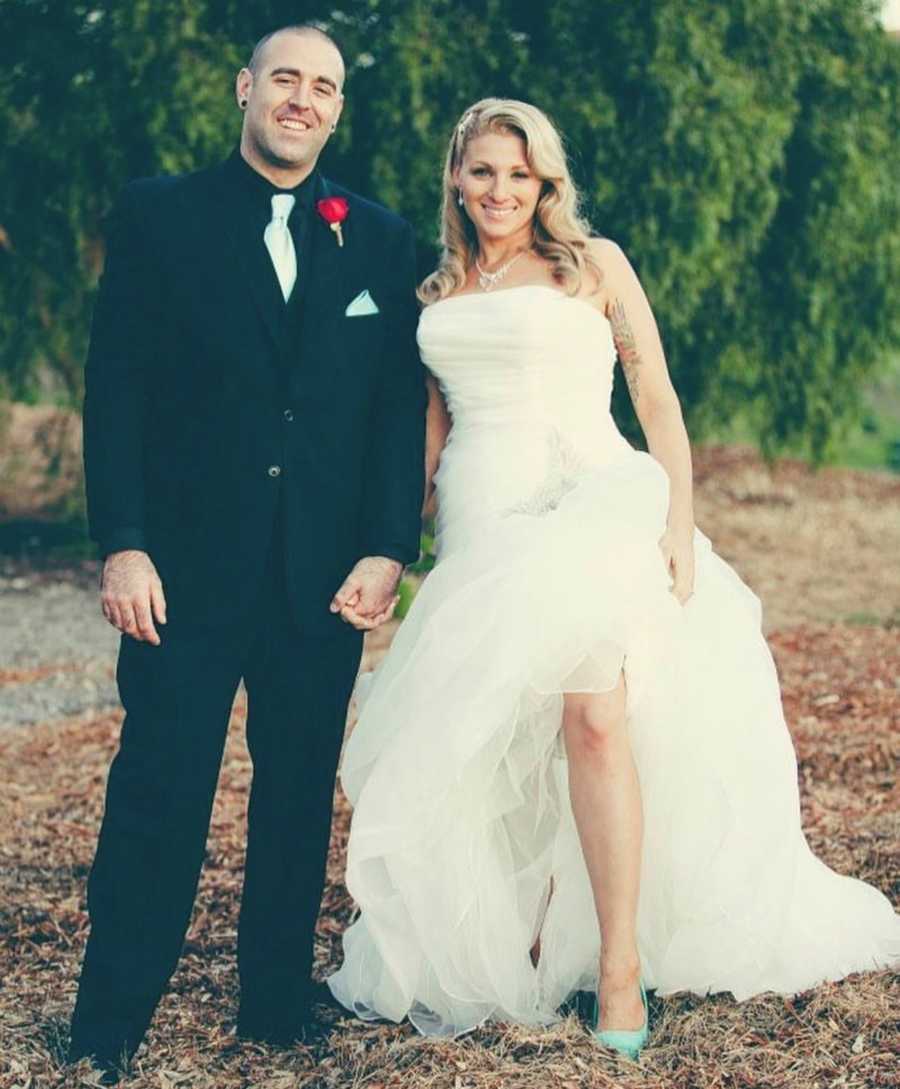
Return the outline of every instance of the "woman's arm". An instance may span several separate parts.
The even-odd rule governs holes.
[[[422,512],[424,518],[433,517],[435,510],[435,495],[433,480],[452,422],[442,393],[434,376],[427,374],[428,405],[426,415],[425,470],[426,477],[424,501]]]
[[[690,445],[677,395],[671,382],[656,322],[646,295],[634,270],[621,248],[612,240],[602,239],[593,243],[595,254],[604,272],[604,311],[611,324],[614,342],[635,411],[647,441],[649,452],[666,469],[670,482],[670,500],[666,532],[660,543],[668,566],[676,579],[672,590],[680,600],[686,600],[693,587],[693,481]]]

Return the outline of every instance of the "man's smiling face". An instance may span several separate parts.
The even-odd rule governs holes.
[[[247,100],[241,148],[250,157],[279,170],[312,169],[340,115],[343,103],[344,66],[340,54],[329,41],[315,34],[299,33],[287,30],[277,34],[263,45],[253,71],[242,69],[237,78],[237,96]]]

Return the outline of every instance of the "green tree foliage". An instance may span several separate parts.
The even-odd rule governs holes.
[[[0,379],[15,396],[34,396],[49,386],[77,401],[92,295],[102,257],[103,220],[120,185],[132,175],[197,168],[225,155],[238,137],[240,119],[231,94],[233,76],[259,35],[281,24],[320,17],[343,45],[350,70],[344,119],[326,154],[326,168],[343,182],[398,209],[415,223],[422,246],[422,272],[433,263],[441,167],[451,127],[465,105],[490,93],[525,98],[548,110],[564,133],[595,230],[619,241],[638,270],[658,318],[671,370],[694,437],[740,412],[769,453],[802,437],[817,458],[857,413],[862,384],[900,348],[900,311],[891,292],[900,272],[900,124],[900,53],[876,22],[877,0],[582,0],[528,5],[509,0],[352,0],[330,9],[282,0],[136,0],[70,4],[55,0],[1,0],[3,34],[0,38],[0,187]],[[625,431],[636,434],[623,383],[617,383],[614,407]]]
[[[32,396],[49,374],[73,400],[80,394],[82,364],[95,286],[103,262],[103,221],[119,188],[131,175],[186,170],[216,158],[234,135],[227,108],[231,72],[240,62],[235,46],[223,35],[198,30],[198,6],[190,0],[140,0],[118,4],[67,3],[56,0],[9,0],[3,5],[0,41],[0,189],[4,195],[0,220],[7,246],[0,259],[0,370],[12,395]]]

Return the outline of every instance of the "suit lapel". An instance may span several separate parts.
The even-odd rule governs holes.
[[[335,194],[329,182],[320,173],[317,177],[312,211],[306,240],[307,258],[302,264],[303,288],[299,306],[296,341],[292,348],[291,385],[297,395],[320,387],[326,375],[334,371],[335,355],[345,350],[342,320],[347,281],[350,277],[348,262],[353,260],[355,233],[349,224],[353,214],[352,202],[343,231],[344,246],[339,245],[336,234],[318,212],[316,205],[320,199]]]
[[[223,168],[219,177],[220,224],[228,252],[228,265],[234,267],[236,280],[244,294],[249,294],[274,345],[278,347],[283,330],[284,300],[272,261],[261,234],[247,217],[234,214],[233,201],[229,199],[229,181]]]
[[[332,194],[330,185],[322,175],[318,173],[308,233],[310,256],[305,264],[306,275],[303,305],[304,328],[311,317],[314,321],[317,311],[322,314],[328,308],[323,304],[340,294],[345,272],[348,249],[348,220],[344,225],[344,246],[339,246],[336,234],[318,212],[316,206],[319,200]]]

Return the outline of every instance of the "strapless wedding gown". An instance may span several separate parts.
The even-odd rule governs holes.
[[[595,987],[600,939],[591,890],[570,806],[561,724],[563,693],[607,691],[625,669],[627,726],[639,775],[645,826],[637,929],[644,979],[658,993],[731,991],[738,1000],[768,990],[784,993],[900,961],[900,919],[885,896],[862,881],[833,872],[812,854],[801,830],[795,753],[785,724],[774,663],[761,633],[761,602],[695,529],[695,592],[684,607],[674,599],[658,543],[668,514],[668,476],[656,459],[628,444],[609,414],[615,350],[609,323],[597,309],[548,287],[534,285],[449,298],[424,309],[418,333],[423,359],[441,384],[454,422],[437,471],[437,560],[378,670],[359,679],[360,717],[348,740],[339,775],[353,808],[345,882],[360,910],[343,937],[344,964],[327,982],[337,1000],[363,1018],[409,1019],[424,1034],[458,1035],[490,1018],[542,1025],[558,1019],[557,1009],[575,990]],[[541,952],[536,969],[528,953],[540,932]]]

